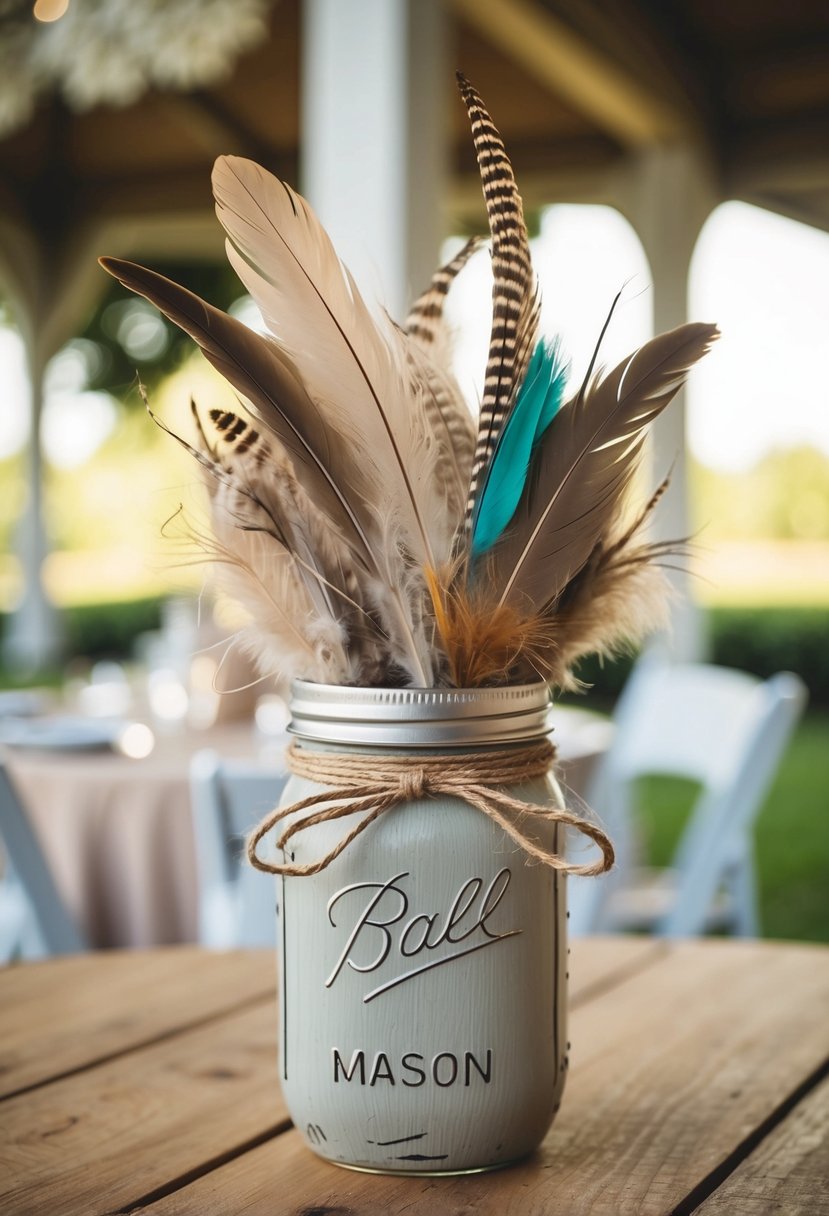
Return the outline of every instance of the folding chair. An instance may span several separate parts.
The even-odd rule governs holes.
[[[221,759],[215,752],[201,751],[191,761],[191,794],[199,886],[199,940],[202,945],[216,949],[239,947],[274,946],[276,942],[275,885],[271,877],[250,867],[244,856],[244,841],[248,832],[266,812],[276,806],[288,776],[283,770]]]
[[[575,933],[647,928],[667,937],[693,936],[715,927],[746,937],[759,933],[753,847],[753,825],[796,723],[806,703],[806,688],[792,673],[779,673],[765,682],[741,672],[708,665],[668,665],[646,658],[635,668],[617,708],[615,736],[586,799],[603,820],[617,846],[617,868],[602,879],[571,881],[571,930]],[[639,777],[654,774],[681,776],[702,786],[669,871],[654,875],[637,867],[633,785]]]
[[[5,854],[0,883],[0,964],[17,959],[30,959],[56,954],[76,953],[87,949],[87,943],[64,906],[22,803],[4,765],[0,761],[0,836]]]

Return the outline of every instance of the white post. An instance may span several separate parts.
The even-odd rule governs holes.
[[[319,215],[343,261],[353,273],[369,305],[384,307],[400,321],[413,294],[424,288],[439,255],[445,150],[445,103],[449,78],[443,47],[443,3],[434,0],[304,0],[301,167],[303,191]]]
[[[637,231],[649,262],[653,289],[654,323],[656,333],[672,329],[688,320],[688,279],[691,259],[701,227],[717,201],[703,157],[691,147],[652,148],[639,156],[622,184],[622,208]],[[655,517],[654,532],[657,539],[678,540],[691,536],[687,478],[685,392],[681,392],[654,425],[651,450],[653,478],[660,479],[672,469],[671,483]],[[704,657],[706,646],[704,619],[694,598],[693,582],[683,570],[670,572],[677,592],[673,613],[671,637],[663,639],[672,657],[678,661],[697,661]]]
[[[45,362],[29,340],[27,346],[30,392],[30,433],[27,445],[27,502],[19,521],[16,540],[24,577],[22,598],[11,615],[6,634],[3,639],[3,656],[6,663],[17,671],[34,672],[48,668],[60,658],[62,638],[57,611],[45,592],[42,581],[43,564],[49,549],[43,514],[43,463],[40,436]]]

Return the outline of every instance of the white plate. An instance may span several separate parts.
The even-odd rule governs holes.
[[[0,721],[0,742],[9,746],[50,750],[99,750],[111,747],[123,728],[123,723],[110,720],[98,720],[73,717],[57,717],[34,720],[28,719],[7,719]]]
[[[40,692],[32,690],[10,690],[0,692],[0,718],[12,717],[17,718],[29,717],[43,711],[44,707],[44,697]]]

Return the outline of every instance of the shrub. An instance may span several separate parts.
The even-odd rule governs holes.
[[[804,607],[718,607],[709,611],[710,661],[721,666],[736,668],[766,678],[780,671],[787,670],[798,674],[807,686],[812,707],[829,706],[829,609]],[[595,658],[586,659],[578,668],[578,677],[590,686],[590,702],[598,705],[611,704],[621,691],[635,659],[627,657],[610,664],[602,664]]]
[[[78,605],[67,608],[63,613],[67,655],[79,655],[92,659],[111,658],[116,659],[130,657],[137,636],[160,627],[163,597],[150,597],[138,600],[101,604]]]

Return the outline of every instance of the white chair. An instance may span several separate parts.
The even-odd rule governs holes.
[[[190,774],[192,806],[199,885],[199,940],[202,945],[215,949],[276,945],[275,885],[272,877],[251,867],[244,856],[245,836],[265,813],[276,805],[288,776],[283,770],[221,759],[215,752],[201,751],[192,758]]]
[[[570,921],[573,934],[647,928],[666,937],[692,936],[716,927],[744,936],[756,936],[759,931],[754,871],[753,825],[796,723],[806,703],[806,688],[796,675],[781,672],[765,682],[741,672],[702,664],[669,666],[651,657],[638,663],[617,706],[615,737],[586,797],[615,841],[618,866],[603,879],[571,879]],[[655,874],[638,869],[632,786],[639,777],[654,774],[681,776],[702,786],[669,871]]]
[[[24,808],[5,768],[0,761],[0,840],[3,846],[2,875],[0,882],[0,963],[4,964],[16,959],[30,959],[59,954],[76,953],[87,949],[86,941],[68,913],[58,892]]]

